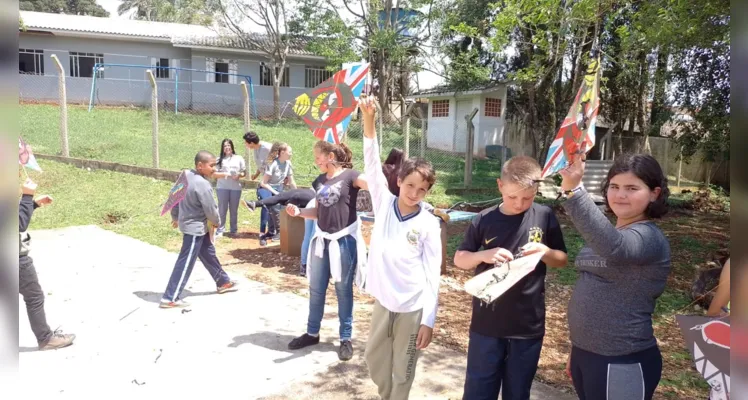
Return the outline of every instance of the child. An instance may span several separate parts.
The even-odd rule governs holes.
[[[259,186],[273,196],[276,196],[284,190],[284,182],[287,181],[290,187],[295,189],[296,185],[293,176],[293,171],[290,159],[292,156],[292,149],[287,143],[277,142],[273,144],[267,159],[267,166],[262,180]],[[280,206],[276,205],[268,208],[268,233],[264,236],[260,235],[260,245],[265,247],[268,238],[274,241],[280,241],[279,218]],[[264,196],[263,200],[270,196]]]
[[[393,195],[382,169],[374,124],[375,107],[368,98],[361,101],[365,137],[364,142],[365,170],[376,220],[370,241],[368,266],[369,270],[366,289],[376,300],[372,315],[371,328],[365,351],[365,358],[372,379],[378,387],[380,397],[384,399],[407,399],[413,382],[419,351],[427,347],[431,341],[438,303],[438,290],[442,257],[442,250],[439,219],[424,209],[422,201],[435,182],[436,175],[430,162],[420,159],[403,160],[396,183],[400,196]]]
[[[256,180],[265,170],[268,156],[272,147],[272,143],[261,141],[257,133],[249,130],[243,137],[245,143],[245,147],[253,152],[253,156],[256,168],[255,172],[251,176],[251,180]],[[268,214],[267,210],[263,208],[261,211],[260,226],[260,235],[265,235],[268,222]],[[256,193],[258,201],[271,196],[272,194],[258,185]]]
[[[238,214],[238,208],[241,197],[242,187],[241,183],[239,179],[245,176],[246,167],[244,158],[235,153],[234,145],[231,139],[226,138],[222,141],[221,148],[221,155],[218,159],[217,164],[217,172],[213,175],[217,179],[216,190],[218,199],[221,222],[222,225],[217,228],[216,236],[222,236],[225,230],[227,211],[230,216],[230,234],[234,235],[238,233],[238,226],[237,222]]]
[[[497,180],[503,203],[482,211],[473,219],[454,258],[455,266],[465,270],[477,268],[476,275],[494,267],[498,263],[510,260],[521,250],[523,256],[539,252],[543,253],[541,261],[530,274],[524,277],[490,305],[482,305],[480,299],[474,298],[470,331],[464,400],[481,399],[497,399],[500,391],[504,400],[529,400],[531,386],[536,372],[545,331],[545,285],[546,266],[563,267],[567,262],[566,249],[560,226],[551,208],[533,202],[541,174],[541,166],[532,157],[518,156],[508,160],[502,168],[501,178]]]
[[[45,195],[33,198],[37,185],[28,178],[22,188],[22,195],[19,206],[19,293],[23,296],[31,328],[37,340],[39,350],[49,350],[63,348],[72,344],[76,336],[72,334],[63,334],[60,330],[52,331],[47,322],[44,307],[44,293],[39,283],[38,277],[32,259],[29,255],[31,239],[27,229],[30,223],[31,217],[35,209],[52,203],[51,197]]]
[[[324,312],[326,290],[331,276],[335,282],[340,326],[340,346],[338,354],[340,360],[345,361],[352,359],[353,350],[351,342],[353,315],[353,287],[354,279],[360,287],[365,274],[366,248],[361,235],[360,222],[356,211],[357,197],[360,189],[368,190],[366,179],[357,171],[352,169],[352,153],[345,144],[334,144],[324,141],[318,141],[314,147],[315,162],[322,173],[319,177],[322,186],[316,191],[315,208],[299,209],[297,205],[289,204],[285,210],[292,216],[300,216],[317,221],[309,249],[309,262],[307,274],[310,282],[310,309],[306,333],[292,340],[288,346],[291,351],[320,343],[319,333]]]
[[[160,303],[161,308],[185,307],[189,304],[180,299],[180,295],[188,281],[197,257],[201,261],[217,284],[217,290],[219,294],[238,290],[236,281],[231,281],[219,262],[209,233],[208,222],[215,226],[220,226],[220,219],[217,205],[214,200],[212,187],[208,179],[212,177],[215,171],[216,159],[214,155],[206,151],[199,151],[195,157],[195,169],[186,171],[188,185],[185,197],[178,205],[171,210],[172,224],[176,229],[177,225],[183,234],[183,244],[164,294]]]

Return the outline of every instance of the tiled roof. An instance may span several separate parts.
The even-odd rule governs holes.
[[[205,26],[127,19],[46,13],[25,11],[19,11],[27,31],[48,30],[113,35],[167,40],[176,45],[191,46],[199,46],[253,50],[259,50],[240,38],[227,33],[217,28]],[[289,53],[296,55],[315,55],[306,49],[308,44],[308,38],[295,38]],[[269,44],[270,38],[266,35],[252,33],[252,37],[257,41],[263,41]]]
[[[409,98],[430,97],[436,97],[442,95],[451,95],[455,93],[478,93],[500,88],[503,85],[510,83],[507,81],[500,82],[492,82],[485,84],[477,85],[467,88],[456,90],[455,88],[448,85],[444,85],[438,86],[418,92],[412,94],[408,96]]]

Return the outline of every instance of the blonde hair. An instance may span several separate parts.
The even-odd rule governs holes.
[[[288,150],[289,146],[287,143],[283,142],[274,142],[268,155],[268,157],[266,161],[269,165],[271,163],[277,158],[278,158],[281,151]]]
[[[501,177],[502,182],[511,183],[524,185],[528,187],[532,186],[541,179],[542,169],[539,164],[534,158],[527,156],[516,156],[509,159],[502,168]]]

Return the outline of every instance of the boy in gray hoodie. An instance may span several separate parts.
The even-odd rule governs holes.
[[[211,184],[208,179],[212,177],[215,171],[216,159],[212,153],[205,151],[199,151],[195,157],[195,169],[186,171],[187,186],[185,198],[176,206],[171,209],[172,223],[174,227],[178,227],[183,234],[183,244],[166,289],[160,303],[160,308],[169,308],[184,307],[189,305],[179,298],[190,276],[196,260],[199,258],[217,284],[217,293],[223,293],[236,291],[237,282],[231,280],[223,269],[216,255],[214,246],[209,233],[208,221],[214,226],[220,226],[219,210],[214,198]]]

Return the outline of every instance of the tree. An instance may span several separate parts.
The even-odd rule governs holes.
[[[122,15],[132,12],[132,19],[153,21],[168,22],[202,25],[210,25],[213,21],[213,17],[217,11],[216,4],[210,0],[123,0],[118,7],[117,14]]]
[[[289,51],[293,46],[297,46],[302,39],[289,34],[289,21],[293,21],[293,12],[284,0],[246,0],[242,2],[235,0],[218,0],[218,6],[221,25],[226,28],[247,48],[254,48],[263,52],[270,65],[269,72],[272,78],[273,90],[274,115],[276,119],[281,119],[280,102],[280,87],[284,77],[286,64]],[[251,32],[246,28],[250,22],[264,30],[266,34],[262,35]],[[266,66],[265,71],[269,70]]]
[[[109,17],[109,13],[104,8],[97,4],[95,0],[24,0],[19,3],[20,10],[29,11],[78,15],[87,15],[101,17]]]
[[[304,32],[311,37],[310,48],[327,58],[331,69],[339,69],[341,63],[366,59],[371,63],[372,74],[381,87],[377,96],[386,119],[389,117],[390,101],[408,94],[409,86],[401,79],[424,68],[424,58],[428,55],[426,49],[431,39],[432,24],[442,12],[434,0],[302,0],[298,21],[294,28],[297,32]]]

